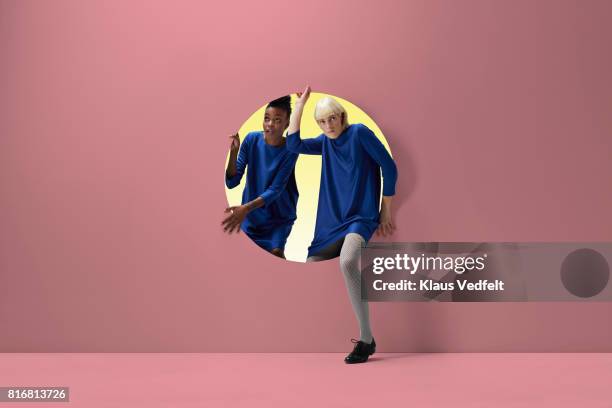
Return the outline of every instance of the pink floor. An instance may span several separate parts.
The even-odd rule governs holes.
[[[131,407],[367,407],[391,406],[457,408],[462,407],[612,407],[612,354],[490,354],[419,354],[377,353],[367,364],[348,366],[342,362],[344,355],[335,353],[220,354],[0,354],[0,386],[70,386],[70,403],[0,403],[0,407]]]

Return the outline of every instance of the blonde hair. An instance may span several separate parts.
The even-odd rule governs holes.
[[[343,117],[342,124],[344,127],[348,126],[348,116],[346,111],[342,105],[338,101],[333,98],[329,97],[324,97],[318,101],[315,107],[314,114],[315,120],[317,121],[320,119],[333,113],[339,115]]]

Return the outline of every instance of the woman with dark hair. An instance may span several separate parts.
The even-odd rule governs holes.
[[[391,216],[391,199],[394,194],[397,177],[397,168],[389,153],[371,130],[362,124],[349,124],[347,112],[335,99],[328,97],[319,100],[315,109],[315,119],[323,132],[319,137],[301,140],[300,135],[300,125],[302,113],[310,94],[310,86],[299,94],[289,124],[286,148],[295,153],[322,155],[322,168],[314,238],[309,248],[307,261],[311,262],[340,257],[340,263],[351,302],[360,327],[360,340],[351,339],[355,345],[353,350],[345,359],[345,363],[363,363],[375,352],[376,346],[370,327],[368,301],[361,301],[361,274],[359,266],[360,251],[362,246],[369,241],[374,232],[384,235],[391,234],[395,228]],[[380,203],[381,169],[383,180],[382,207]]]
[[[230,214],[222,221],[223,229],[228,233],[237,232],[241,229],[259,246],[278,257],[284,258],[284,248],[296,217],[296,208],[299,195],[295,179],[295,166],[298,156],[287,149],[283,132],[287,129],[291,112],[290,96],[285,96],[269,103],[266,107],[263,124],[263,131],[249,132],[241,144],[238,133],[231,136],[230,155],[226,171],[225,181],[228,188],[234,188],[239,184],[248,165],[247,179],[242,198],[242,205],[227,208],[225,212]]]

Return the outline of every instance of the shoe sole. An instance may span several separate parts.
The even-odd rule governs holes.
[[[369,356],[371,356],[376,353],[375,352],[376,350],[374,349],[364,361],[358,361],[350,362],[346,360],[345,361],[346,364],[359,364],[367,362],[369,358]]]

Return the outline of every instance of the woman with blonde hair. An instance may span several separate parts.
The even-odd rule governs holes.
[[[360,249],[375,233],[383,235],[392,234],[394,227],[391,216],[391,199],[394,194],[397,177],[397,168],[389,153],[371,130],[362,124],[349,124],[347,112],[338,101],[329,97],[319,100],[315,109],[315,119],[323,133],[317,137],[301,140],[300,135],[300,123],[304,107],[310,95],[310,87],[306,87],[303,93],[299,93],[290,120],[287,139],[287,149],[294,153],[322,155],[322,169],[314,238],[308,250],[308,262],[324,260],[340,257],[340,265],[352,305],[360,327],[360,340],[350,339],[356,344],[353,350],[345,359],[345,363],[364,363],[377,347],[370,329],[368,301],[361,301],[361,274],[359,266]],[[383,178],[383,199],[380,207],[381,169]]]

